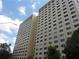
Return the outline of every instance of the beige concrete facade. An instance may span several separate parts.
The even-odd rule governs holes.
[[[79,28],[79,13],[76,7],[76,5],[74,1],[75,0],[50,0],[49,2],[39,9],[39,17],[37,25],[37,32],[36,39],[35,50],[34,59],[47,59],[47,47],[50,45],[54,46],[58,49],[61,54],[61,59],[63,59],[65,55],[63,52],[65,46],[65,42],[69,39],[70,39],[71,36],[74,30],[77,30],[75,29]]]
[[[33,15],[31,16],[21,24],[19,29],[16,41],[13,54],[13,59],[27,59],[28,55],[29,56],[33,57],[34,49],[35,41],[34,43],[35,39],[35,35],[36,27],[37,17]],[[29,49],[29,50],[28,51],[28,49]]]
[[[34,53],[35,41],[37,28],[37,20],[38,16],[37,18],[35,15],[33,15],[32,20],[32,25],[31,32],[28,45],[28,51],[27,49],[28,54],[28,58],[34,58]]]

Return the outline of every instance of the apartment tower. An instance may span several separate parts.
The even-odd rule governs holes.
[[[65,42],[70,39],[71,36],[74,30],[77,30],[75,29],[79,28],[79,13],[76,7],[76,5],[74,1],[75,0],[50,0],[49,2],[39,9],[39,15],[38,19],[39,17],[37,24],[37,28],[36,39],[35,48],[34,59],[47,59],[47,50],[48,46],[49,46],[51,45],[56,47],[59,51],[61,54],[61,59],[63,59],[65,55],[63,52],[65,46]]]
[[[36,31],[36,21],[37,21],[37,17],[34,15],[31,16],[20,25],[20,27],[19,27],[18,35],[17,35],[16,43],[15,43],[14,52],[13,52],[13,59],[27,59],[29,56],[33,58],[34,45],[35,46],[35,43],[34,42],[35,40],[33,40],[35,38],[35,31]],[[31,42],[31,41],[33,41]],[[30,49],[29,48],[30,48]],[[29,50],[28,49],[29,49]],[[30,52],[29,51],[30,51]],[[32,53],[32,54],[31,53]]]

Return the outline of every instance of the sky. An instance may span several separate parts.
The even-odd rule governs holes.
[[[47,4],[48,0],[0,0],[0,43],[9,43],[7,44],[11,43],[11,49],[13,52],[13,48],[16,40],[16,36],[18,32],[19,26],[19,25],[31,15],[34,13],[37,13],[40,7],[42,7],[46,2]]]
[[[16,40],[16,36],[18,32],[19,26],[19,25],[31,15],[34,13],[37,13],[40,7],[41,8],[46,2],[47,4],[48,0],[0,0],[0,43],[11,43],[12,45],[11,44],[11,49],[13,52],[13,48]],[[79,4],[79,3],[76,2],[76,0],[75,0],[77,7],[79,11],[79,6],[78,8]]]

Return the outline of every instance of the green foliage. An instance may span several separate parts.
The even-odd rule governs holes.
[[[75,30],[77,31],[74,31],[71,37],[71,39],[67,40],[66,47],[65,46],[64,52],[66,55],[67,59],[79,59],[79,29]]]
[[[9,59],[10,55],[11,57],[10,50],[10,46],[11,44],[8,45],[7,43],[2,43],[0,46],[0,59]]]
[[[59,51],[57,51],[55,47],[49,46],[48,49],[47,55],[48,59],[60,59],[60,55]]]

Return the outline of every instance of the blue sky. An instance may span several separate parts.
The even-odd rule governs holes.
[[[38,9],[46,3],[49,1],[47,0],[0,0],[0,43],[6,43],[4,42],[9,43],[11,43],[12,44],[11,49],[13,49],[16,39],[16,37],[20,23],[21,23],[26,19],[32,14],[38,12]]]

